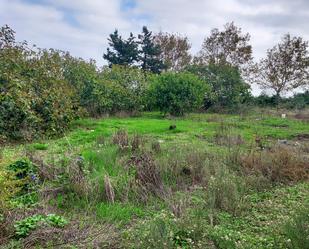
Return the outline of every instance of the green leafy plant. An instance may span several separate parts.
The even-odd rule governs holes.
[[[16,222],[14,226],[15,230],[15,236],[18,238],[22,238],[27,237],[30,233],[32,231],[38,228],[40,225],[45,226],[49,226],[62,228],[63,227],[68,223],[67,220],[60,216],[53,214],[48,214],[47,216],[39,214],[37,214]]]
[[[34,215],[29,217],[28,217],[20,221],[17,221],[14,226],[15,230],[15,234],[17,238],[20,238],[28,236],[30,232],[34,230],[38,227],[38,223],[43,221],[44,217],[41,215]]]
[[[49,224],[54,227],[58,227],[61,228],[63,227],[68,223],[66,219],[61,216],[55,215],[57,214],[49,214],[45,217],[45,221]]]

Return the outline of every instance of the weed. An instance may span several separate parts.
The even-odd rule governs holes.
[[[37,214],[16,222],[14,226],[15,230],[15,234],[16,238],[22,238],[27,236],[31,233],[30,232],[38,228],[39,225],[48,225],[56,227],[64,227],[68,222],[62,217],[54,214],[50,214],[46,216],[38,214]]]
[[[251,174],[258,173],[264,176],[273,183],[282,183],[295,182],[309,179],[309,162],[306,157],[298,153],[295,149],[285,146],[279,145],[281,146],[274,146],[268,150],[264,150],[259,152],[253,151],[247,155],[246,155],[241,158],[241,163],[244,170],[247,174]]]
[[[111,203],[114,203],[115,197],[114,189],[111,183],[110,178],[106,175],[105,174],[104,179],[105,192],[107,200]]]
[[[217,209],[229,212],[235,214],[241,207],[243,200],[244,192],[244,184],[241,179],[232,173],[226,168],[224,166],[218,167],[214,175],[210,177],[207,188],[207,196],[206,194],[208,208],[213,212]],[[210,217],[212,224],[213,222],[213,217]]]
[[[287,243],[289,248],[298,249],[309,248],[309,206],[308,205],[307,207],[300,209],[284,227],[284,231],[288,239]]]

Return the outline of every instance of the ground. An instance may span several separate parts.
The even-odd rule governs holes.
[[[99,119],[81,119],[73,123],[71,130],[59,138],[6,146],[2,148],[2,160],[7,165],[22,159],[29,160],[35,169],[34,176],[38,178],[35,182],[30,182],[28,190],[10,200],[9,215],[6,215],[7,225],[2,248],[46,247],[63,248],[293,248],[289,233],[285,228],[297,212],[309,203],[309,185],[307,176],[309,167],[308,150],[309,125],[307,120],[298,120],[290,116],[282,118],[277,114],[261,113],[253,115],[189,114],[181,118],[165,118],[159,113],[145,113],[136,117],[107,117]],[[16,237],[16,222],[23,220],[36,214],[55,214],[66,221],[49,222],[41,221],[26,236]]]

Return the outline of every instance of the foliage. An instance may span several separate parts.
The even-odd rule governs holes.
[[[115,65],[122,65],[129,66],[134,64],[138,59],[138,45],[132,33],[130,33],[130,35],[128,39],[127,40],[123,40],[121,36],[119,36],[117,28],[114,32],[115,33],[110,34],[109,42],[109,46],[113,49],[107,48],[107,52],[103,56],[104,59],[108,60],[110,66]]]
[[[155,35],[154,43],[161,47],[161,52],[160,57],[166,67],[166,69],[170,71],[174,71],[178,72],[185,68],[191,61],[191,56],[189,51],[191,47],[188,37],[177,35],[179,34],[174,34],[159,32],[159,33]]]
[[[232,108],[238,105],[243,103],[249,99],[250,95],[250,86],[244,82],[242,78],[238,69],[234,67],[227,65],[223,65],[209,64],[208,66],[197,64],[187,67],[188,71],[198,76],[205,84],[210,86],[211,91],[209,96],[207,96],[204,102],[204,108],[207,109],[212,106],[223,108]]]
[[[154,38],[151,31],[148,30],[146,26],[143,26],[142,33],[138,35],[138,42],[131,32],[129,38],[125,40],[118,34],[118,30],[115,30],[114,33],[110,34],[109,43],[111,49],[107,47],[107,52],[103,56],[104,59],[108,60],[110,68],[114,65],[129,66],[140,66],[143,71],[147,71],[155,73],[160,73],[165,67],[163,63],[160,58],[161,50],[160,46],[154,42]]]
[[[19,180],[17,180],[13,172],[7,170],[6,165],[7,167],[7,162],[3,160],[3,161],[0,162],[0,216],[2,215],[2,211],[3,213],[10,205],[9,206],[9,201],[15,194],[19,192],[21,184]]]
[[[161,49],[159,45],[154,42],[154,38],[151,31],[148,30],[146,26],[144,26],[142,30],[142,34],[138,36],[141,47],[140,54],[139,58],[141,62],[141,68],[145,71],[149,71],[155,73],[160,73],[165,67],[165,66],[161,60],[160,56],[161,52]]]
[[[180,116],[187,112],[200,108],[202,104],[204,96],[205,96],[208,90],[207,87],[199,78],[192,74],[188,73],[165,73],[163,74],[152,78],[152,83],[150,87],[149,94],[150,101],[154,101],[153,102],[154,107],[165,113],[169,113],[176,116]]]
[[[113,113],[121,111],[133,112],[137,112],[143,109],[145,100],[145,92],[147,88],[147,81],[148,75],[144,73],[140,70],[135,68],[131,68],[119,66],[114,66],[110,69],[106,67],[100,75],[99,89],[99,101],[103,101],[100,98],[104,98],[103,103],[107,103],[107,108],[106,112]],[[100,90],[102,88],[106,90],[105,97]]]
[[[38,214],[36,215],[30,216],[22,220],[16,222],[14,226],[15,230],[15,234],[16,238],[22,238],[27,237],[30,233],[32,231],[36,229],[40,226],[49,226],[62,228],[63,227],[68,223],[67,220],[60,216],[53,214],[49,214],[45,216],[45,215]]]
[[[57,51],[51,50],[29,49],[26,43],[15,43],[14,32],[8,28],[2,29],[0,35],[3,44],[0,50],[0,80],[1,84],[0,101],[0,132],[4,135],[3,140],[7,138],[14,139],[20,139],[30,140],[37,137],[40,133],[47,136],[60,134],[67,128],[69,124],[77,114],[73,110],[72,93],[72,88],[67,83],[62,76],[61,62],[61,54]]]
[[[248,33],[244,34],[241,33],[241,29],[236,26],[233,22],[225,24],[223,32],[218,30],[219,29],[214,29],[211,31],[211,35],[204,40],[201,51],[196,59],[199,62],[205,64],[227,64],[236,67],[242,71],[246,69],[250,64],[252,60],[252,47],[248,44],[250,40],[250,36]]]
[[[15,175],[17,179],[24,179],[28,177],[34,176],[36,172],[36,170],[33,164],[27,159],[20,159],[22,160],[18,160],[8,166],[7,169],[13,172],[14,172]]]
[[[283,40],[267,52],[266,58],[264,58],[260,61],[256,79],[256,83],[263,87],[263,88],[272,90],[275,94],[278,100],[282,94],[295,89],[308,86],[309,69],[308,58],[308,42],[304,41],[301,37],[293,37],[289,34],[287,34],[281,39]]]

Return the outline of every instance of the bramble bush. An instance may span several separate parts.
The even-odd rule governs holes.
[[[25,43],[19,43],[15,41],[15,33],[7,26],[3,26],[0,31],[0,124],[1,142],[5,142],[8,139],[16,139],[31,140],[41,135],[49,136],[61,134],[63,130],[67,129],[70,122],[75,118],[76,114],[73,101],[73,89],[64,78],[62,74],[61,61],[61,52],[53,50],[44,50],[31,48]]]

